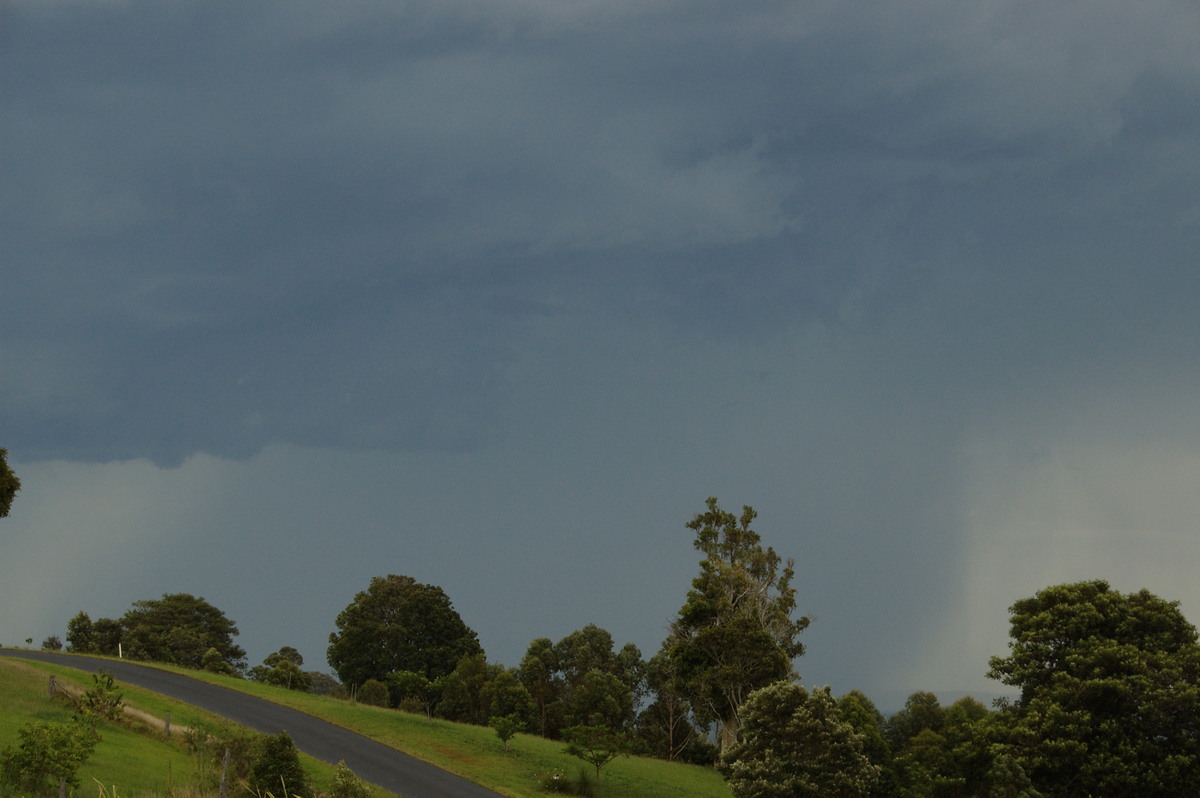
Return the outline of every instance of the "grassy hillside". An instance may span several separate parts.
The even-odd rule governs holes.
[[[539,798],[546,795],[538,780],[557,771],[571,777],[590,767],[563,752],[563,744],[529,735],[517,735],[507,753],[493,730],[306,694],[229,677],[173,669],[304,711],[365,735],[514,798]],[[117,784],[121,798],[134,798],[142,794],[166,794],[166,787],[194,783],[195,766],[181,747],[163,743],[160,738],[114,739],[109,747],[106,733],[106,757],[101,761],[99,746],[82,779],[86,787],[94,776],[105,784]],[[622,757],[605,767],[596,794],[602,798],[730,798],[730,793],[721,776],[711,769],[637,757]],[[19,681],[24,717],[13,720],[7,711],[0,718],[0,749],[15,742],[17,727],[33,718],[33,712],[51,710],[46,695],[47,673],[56,673],[81,685],[91,682],[88,675],[66,668],[0,659],[0,702],[7,706],[5,692]],[[127,702],[160,717],[170,711],[173,725],[202,725],[218,722],[201,710],[122,684]],[[307,758],[304,763],[318,786],[328,784],[330,768]],[[148,770],[147,777],[135,779],[129,768],[119,769],[121,754]],[[69,709],[57,708],[67,718]]]
[[[185,727],[210,728],[230,725],[215,716],[194,707],[124,683],[118,683],[127,705],[151,717],[148,721],[132,719],[119,723],[106,723],[101,728],[101,739],[92,755],[80,770],[81,794],[99,794],[102,786],[110,797],[171,796],[190,798],[217,793],[204,781],[202,764],[188,751],[182,731]],[[68,668],[25,660],[0,659],[0,751],[18,743],[17,729],[33,721],[68,722],[75,711],[65,699],[50,700],[47,687],[50,674],[54,674],[59,682],[85,689],[91,685],[90,674]],[[301,759],[311,782],[322,789],[332,782],[333,767],[302,755]],[[170,713],[172,735],[169,740],[164,738],[161,725],[154,723]],[[375,789],[372,798],[388,798],[392,793]]]
[[[299,709],[372,738],[483,785],[512,798],[538,798],[547,794],[539,785],[539,779],[549,773],[563,773],[572,777],[591,767],[563,752],[564,744],[532,735],[517,734],[506,753],[494,730],[307,694],[234,678],[177,669],[203,679]],[[722,777],[713,769],[640,757],[621,757],[604,767],[597,794],[603,798],[731,798],[731,794]]]

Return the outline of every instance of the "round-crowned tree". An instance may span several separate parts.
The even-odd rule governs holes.
[[[421,674],[431,681],[453,672],[462,657],[483,652],[475,632],[465,624],[441,587],[422,584],[407,576],[389,575],[372,579],[367,589],[357,594],[336,619],[337,631],[331,634],[326,657],[342,682],[348,685],[361,685],[369,679],[384,681],[391,672],[409,671]]]
[[[1200,794],[1200,645],[1195,627],[1184,618],[1177,602],[1167,601],[1145,590],[1123,595],[1100,580],[1049,587],[1012,605],[1010,655],[991,659],[989,676],[1021,690],[1020,697],[998,714],[995,731],[999,744],[993,748],[1026,773],[1038,791],[1057,796],[1138,796],[1144,798]]]
[[[723,751],[718,765],[736,798],[866,798],[880,771],[863,752],[863,737],[844,717],[828,688],[809,691],[795,683],[780,681],[751,693],[743,708],[740,739]]]

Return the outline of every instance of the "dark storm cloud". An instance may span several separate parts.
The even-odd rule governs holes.
[[[1108,350],[1149,324],[1175,328],[1182,343],[1196,333],[1183,297],[1195,294],[1190,252],[1197,251],[1195,62],[1177,31],[1194,10],[1166,3],[1150,15],[1106,3],[1075,10],[1007,4],[968,9],[945,4],[716,4],[588,5],[370,4],[335,13],[318,3],[18,4],[6,27],[4,235],[13,273],[4,300],[4,424],[26,456],[179,460],[198,450],[243,457],[274,441],[324,446],[472,449],[492,433],[498,399],[513,389],[506,366],[536,343],[528,331],[544,315],[587,318],[752,342],[823,324],[860,336],[887,329],[912,338],[895,346],[905,365],[895,377],[954,415],[1015,373],[1051,375]],[[924,307],[937,319],[912,323]]]

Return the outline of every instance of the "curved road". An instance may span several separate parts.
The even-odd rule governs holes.
[[[243,693],[178,674],[130,662],[38,651],[0,649],[0,656],[38,660],[94,672],[101,668],[110,671],[116,679],[181,700],[258,731],[271,734],[286,730],[300,751],[332,764],[342,760],[362,779],[406,798],[496,798],[499,794],[370,739],[305,713]]]

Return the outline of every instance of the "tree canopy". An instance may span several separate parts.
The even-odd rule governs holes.
[[[235,624],[220,610],[201,597],[179,592],[178,594],[164,594],[161,599],[136,601],[120,621],[122,629],[121,642],[127,656],[136,659],[164,662],[195,668],[212,667],[213,654],[208,653],[214,649],[221,662],[237,673],[244,668],[245,651],[232,640],[239,633]]]
[[[791,584],[794,561],[783,563],[772,547],[762,547],[760,535],[749,526],[758,514],[746,505],[740,517],[721,509],[715,497],[706,501],[707,510],[686,524],[696,533],[694,547],[705,555],[698,574],[672,627],[669,651],[676,664],[677,682],[681,693],[686,696],[701,715],[720,722],[722,748],[736,740],[740,708],[752,691],[794,676],[793,660],[805,651],[798,638],[809,622],[808,617],[791,618],[796,606],[795,591]]]
[[[451,673],[463,657],[483,652],[475,632],[467,626],[454,608],[449,598],[440,587],[422,584],[407,576],[389,575],[385,577],[374,577],[365,591],[359,592],[335,620],[338,631],[331,634],[327,654],[329,662],[344,684],[361,685],[369,679],[386,680],[389,673],[400,671],[410,671],[421,674],[431,681]]]
[[[740,739],[723,751],[718,767],[726,777],[735,798],[866,798],[880,771],[863,752],[864,738],[844,717],[828,688],[809,691],[797,684],[781,681],[752,692],[743,709]]]
[[[13,500],[21,486],[21,482],[7,462],[7,450],[0,447],[0,517],[8,517]]]
[[[1145,590],[1123,595],[1100,580],[1053,586],[1012,605],[1010,655],[991,659],[989,676],[1021,690],[1020,698],[1001,713],[997,731],[1000,750],[1028,775],[1036,789],[1055,796],[1159,796],[1200,794],[1200,649],[1195,628],[1183,617],[1176,602],[1166,601]]]

